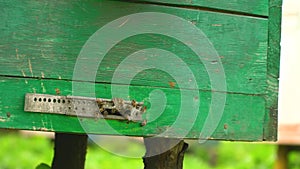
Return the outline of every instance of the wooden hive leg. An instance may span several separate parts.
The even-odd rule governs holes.
[[[186,143],[182,140],[177,139],[157,138],[144,138],[144,141],[146,149],[146,153],[144,157],[143,158],[144,165],[144,169],[181,169],[183,168],[183,164],[184,154],[187,148],[188,148],[188,144]]]
[[[276,160],[274,169],[288,169],[288,159],[289,147],[287,145],[283,145],[279,144],[278,146],[277,153],[277,158]]]
[[[86,154],[87,144],[87,135],[72,134],[60,133],[55,133],[55,138],[54,157],[52,163],[52,169],[84,169],[85,158]]]

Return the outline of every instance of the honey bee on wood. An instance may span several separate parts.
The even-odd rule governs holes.
[[[146,113],[147,107],[146,106],[143,106],[141,111],[144,113],[145,111]]]
[[[108,111],[105,110],[103,113],[104,118],[105,117],[109,114]]]
[[[133,99],[131,103],[133,107],[137,107],[137,102],[134,100]]]
[[[56,88],[55,87],[55,91],[57,95],[60,95],[60,89]]]
[[[99,119],[101,116],[102,115],[98,112],[96,112],[95,115],[96,119]]]
[[[111,114],[113,114],[117,113],[117,110],[115,109],[111,109]]]
[[[100,107],[99,110],[101,113],[104,112],[104,108],[102,107]]]
[[[120,98],[113,98],[112,100],[106,99],[97,99],[95,100],[99,109],[99,113],[104,117],[106,117],[110,115],[111,117],[116,116],[121,116],[125,119],[129,121],[141,122],[142,120],[142,114],[146,111],[146,107],[142,106],[143,104],[144,103],[140,103],[134,100],[130,101],[126,101]],[[145,123],[147,122],[142,122]]]
[[[96,101],[99,107],[101,106],[102,108],[102,101],[100,99],[96,99]]]
[[[141,123],[141,125],[142,127],[146,125],[147,124],[147,120],[143,120]]]

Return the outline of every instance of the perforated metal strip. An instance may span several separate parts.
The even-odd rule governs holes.
[[[112,110],[113,101],[109,99],[100,99],[84,97],[72,96],[65,96],[51,95],[43,94],[27,93],[25,97],[25,102],[24,111],[29,112],[49,113],[56,114],[62,114],[66,115],[84,117],[97,118],[116,119],[121,120],[142,121],[142,116],[140,115],[144,112],[138,110],[138,109],[134,108],[135,112],[134,116],[132,115],[125,116],[121,114],[114,115],[108,114],[103,115],[99,108],[99,102],[106,109]],[[131,101],[123,101],[124,105],[131,105]],[[136,103],[140,106],[144,103]]]

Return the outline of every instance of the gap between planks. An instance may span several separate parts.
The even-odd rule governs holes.
[[[269,19],[269,16],[261,15],[257,14],[245,13],[247,12],[233,11],[224,9],[220,9],[208,7],[195,6],[191,5],[177,4],[170,4],[163,2],[152,2],[136,0],[117,0],[123,2],[141,4],[156,5],[168,7],[179,8],[194,10],[199,10],[208,12],[223,13],[221,14],[235,15],[249,17],[257,18],[262,19]]]
[[[129,84],[113,83],[114,84],[107,82],[99,82],[87,81],[79,80],[65,79],[47,78],[35,77],[21,76],[5,75],[1,75],[0,73],[0,78],[5,78],[12,79],[16,78],[21,79],[38,80],[53,80],[53,81],[57,80],[69,82],[79,82],[92,83],[99,84],[116,85],[127,85]],[[245,93],[236,92],[220,91],[208,90],[200,89],[182,88],[178,88],[174,87],[172,89],[179,90],[198,90],[201,92],[212,92],[216,93],[233,94],[249,96],[266,96],[266,94],[265,93],[261,94],[262,93],[257,94]],[[172,88],[168,88],[163,86],[153,86],[135,85],[131,85],[130,83],[130,86],[139,87],[147,87],[163,89],[170,89]]]

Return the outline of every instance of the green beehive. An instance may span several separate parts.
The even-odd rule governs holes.
[[[76,1],[26,1],[13,0],[1,2],[0,45],[0,124],[1,128],[35,130],[76,133],[84,133],[137,136],[155,136],[197,139],[236,140],[251,141],[273,141],[277,139],[277,109],[280,41],[281,0],[234,0],[222,1],[200,0],[184,1],[180,0],[110,1],[106,0]],[[116,99],[120,99],[120,107],[117,103]]]

